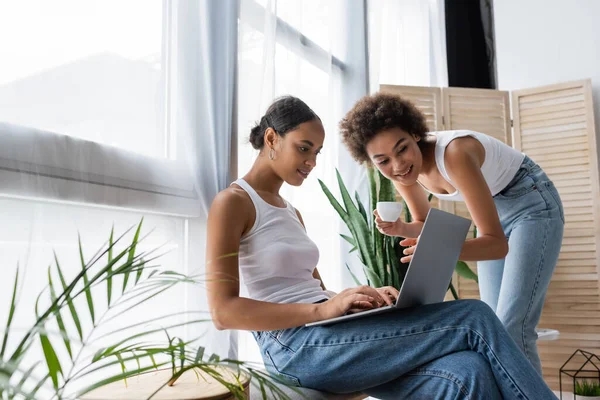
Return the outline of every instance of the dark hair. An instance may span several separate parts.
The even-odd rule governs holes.
[[[260,120],[251,130],[249,141],[255,149],[262,149],[264,146],[264,134],[267,128],[272,128],[279,136],[283,137],[286,133],[295,129],[302,123],[314,120],[320,120],[316,113],[311,109],[301,100],[292,96],[284,96],[277,99],[270,105],[265,114]]]
[[[359,162],[370,162],[366,149],[367,143],[383,130],[395,128],[400,128],[408,133],[424,139],[428,132],[425,117],[411,102],[397,95],[380,92],[370,96],[366,96],[359,100],[340,122],[339,126],[342,140],[355,160]],[[421,140],[419,145],[425,142]]]

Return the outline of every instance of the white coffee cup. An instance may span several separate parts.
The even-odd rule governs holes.
[[[377,202],[377,211],[381,219],[386,222],[393,222],[397,220],[400,216],[403,208],[403,202],[399,202],[393,201],[395,202]]]

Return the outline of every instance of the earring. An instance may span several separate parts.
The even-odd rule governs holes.
[[[268,154],[269,161],[270,160],[274,160],[274,150],[275,149],[271,148]]]

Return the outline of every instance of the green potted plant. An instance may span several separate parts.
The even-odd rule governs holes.
[[[575,383],[574,394],[574,399],[596,400],[600,400],[600,382],[596,381],[589,381],[586,379],[584,379]]]
[[[80,238],[78,249],[81,270],[71,279],[66,279],[56,253],[52,264],[47,270],[47,286],[37,297],[34,311],[36,320],[28,329],[18,330],[12,326],[18,307],[20,275],[17,267],[6,324],[0,331],[0,399],[35,399],[39,398],[68,399],[92,398],[101,388],[119,382],[132,391],[145,374],[161,371],[162,380],[142,398],[151,398],[160,391],[169,386],[188,371],[194,382],[204,382],[207,378],[224,385],[234,398],[247,398],[248,380],[260,390],[263,398],[288,398],[265,372],[239,361],[206,354],[204,347],[194,345],[198,338],[186,341],[172,335],[171,331],[186,325],[210,322],[210,317],[204,313],[174,312],[160,316],[155,315],[143,321],[114,320],[122,315],[135,316],[136,308],[177,285],[202,283],[203,277],[185,275],[161,268],[155,263],[161,256],[158,249],[142,252],[138,251],[142,221],[135,230],[131,228],[115,239],[113,229],[107,242],[89,259],[85,259]],[[32,362],[37,350],[43,353],[42,361]],[[108,328],[110,321],[119,321],[117,327]],[[189,318],[184,322],[177,319],[185,314]],[[125,238],[128,234],[134,237],[125,244]],[[157,334],[165,339],[158,341]]]
[[[386,286],[393,286],[399,289],[404,279],[408,265],[399,261],[403,250],[398,238],[383,235],[377,229],[372,215],[378,201],[396,201],[396,193],[392,182],[377,171],[372,168],[367,169],[370,186],[370,205],[368,214],[357,192],[355,192],[356,205],[336,168],[336,174],[343,205],[339,202],[324,183],[319,180],[322,189],[337,213],[347,226],[352,236],[341,235],[352,247],[351,252],[356,251],[361,262],[368,284],[375,287]],[[460,276],[477,281],[477,275],[462,261],[458,261],[456,271]],[[405,203],[405,222],[411,222],[412,218],[409,209]],[[456,300],[459,296],[451,282],[449,289]],[[362,284],[359,280],[347,266],[353,278],[357,284]]]

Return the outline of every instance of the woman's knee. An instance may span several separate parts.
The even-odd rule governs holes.
[[[413,374],[429,375],[442,377],[458,389],[463,395],[459,398],[478,399],[497,399],[501,398],[492,369],[488,361],[478,353],[474,351],[462,351],[460,352],[452,353],[438,359],[413,371]]]
[[[498,319],[496,315],[489,305],[482,301],[477,299],[466,299],[462,300],[456,300],[462,304],[462,306],[470,313],[476,314],[478,316],[485,318],[490,318],[496,320]]]

